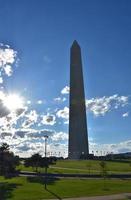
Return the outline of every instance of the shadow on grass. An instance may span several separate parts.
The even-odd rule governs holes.
[[[47,177],[45,180],[45,177],[39,177],[41,176],[37,177],[27,177],[27,179],[29,182],[36,183],[41,183],[39,184],[45,185],[46,182],[46,186],[45,190],[49,192],[51,194],[56,198],[60,200],[63,199],[55,193],[50,190],[46,187],[48,187],[48,185],[52,185],[56,183],[55,182],[59,180],[59,178],[51,177]]]
[[[131,196],[127,196],[127,199],[130,200],[131,198]]]
[[[50,190],[46,188],[46,192],[47,191],[55,197],[60,200],[62,200],[62,198]]]
[[[59,178],[51,177],[49,177],[45,179],[45,177],[39,176],[37,177],[27,177],[27,181],[34,183],[39,183],[45,185],[45,183],[48,185],[53,185],[57,180],[58,182]]]
[[[4,200],[8,199],[12,197],[12,191],[17,188],[17,187],[21,185],[22,184],[15,184],[6,182],[2,182],[1,184],[0,182],[0,200]]]
[[[102,190],[105,191],[110,191],[110,189],[108,185],[108,184],[104,178],[103,182],[103,186]]]
[[[110,191],[110,189],[106,187],[102,189],[104,190],[102,191]]]

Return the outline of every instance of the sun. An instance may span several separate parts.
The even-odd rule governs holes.
[[[19,95],[15,94],[11,94],[7,96],[6,96],[3,101],[4,106],[6,106],[9,110],[13,111],[14,110],[18,110],[16,109],[22,108],[24,103],[23,100]]]

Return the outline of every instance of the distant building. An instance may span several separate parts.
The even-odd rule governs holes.
[[[79,44],[75,41],[74,41],[71,47],[70,56],[70,100],[69,119],[69,156],[68,154],[69,159],[75,159],[86,158],[89,154],[88,138],[87,125],[86,113],[85,98],[84,87],[83,74],[82,67],[81,50]]]

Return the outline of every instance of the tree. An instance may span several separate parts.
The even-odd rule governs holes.
[[[0,148],[0,152],[8,152],[9,150],[9,145],[7,143],[3,143],[1,147]]]
[[[38,167],[42,166],[41,165],[42,158],[40,154],[37,153],[33,155],[25,160],[25,165],[26,167],[30,167],[31,166],[37,173],[38,171]]]
[[[42,167],[48,168],[49,166],[50,165],[55,163],[56,159],[53,157],[43,157],[39,154],[37,153],[33,155],[25,160],[25,166],[28,167],[32,167],[37,173],[38,171],[38,169],[39,167],[44,168]]]
[[[100,164],[101,172],[101,174],[104,180],[104,190],[106,187],[106,182],[105,181],[107,177],[107,166],[105,161],[102,161],[98,164]]]
[[[1,147],[0,148],[0,175],[9,176],[9,174],[12,174],[16,172],[16,166],[19,165],[19,157],[14,155],[13,152],[10,152],[9,147],[10,146],[6,143],[3,143]]]
[[[130,160],[129,165],[131,168],[131,162]]]
[[[89,175],[90,175],[91,169],[91,161],[88,160],[87,165]]]

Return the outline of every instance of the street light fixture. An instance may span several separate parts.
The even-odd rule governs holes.
[[[47,156],[47,142],[48,136],[46,135],[44,136],[45,140],[45,190],[47,187],[47,158],[46,160]]]
[[[44,136],[45,140],[45,159],[47,156],[47,142],[48,136],[46,135]]]

